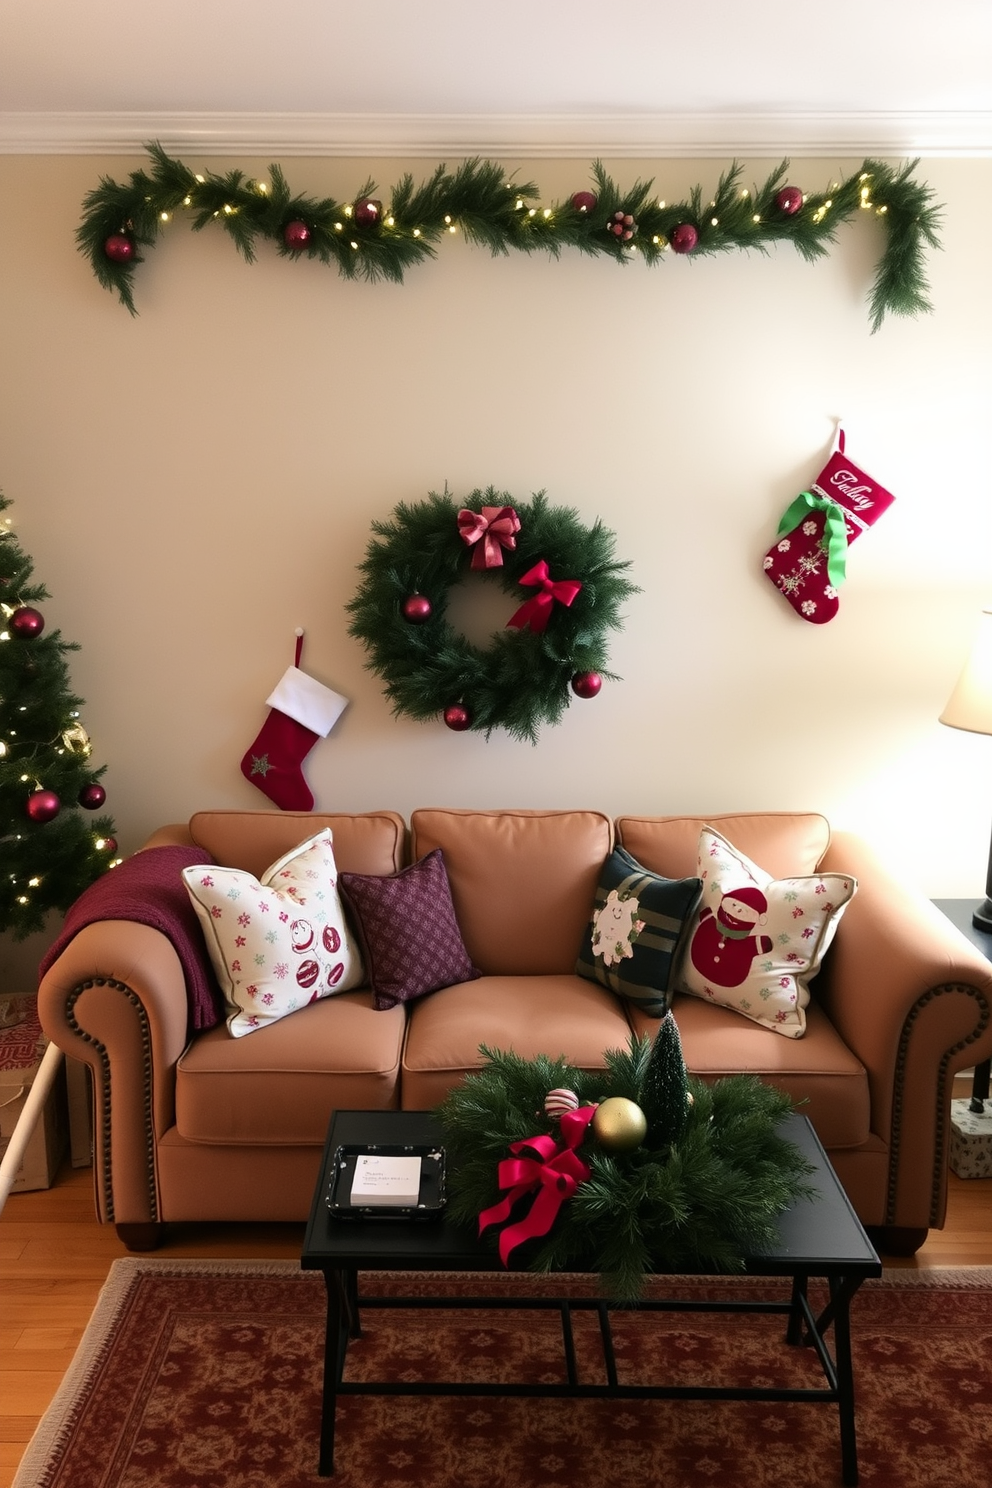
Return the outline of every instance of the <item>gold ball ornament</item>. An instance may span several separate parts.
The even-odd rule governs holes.
[[[644,1139],[647,1132],[647,1120],[644,1113],[636,1103],[624,1097],[610,1097],[599,1104],[592,1122],[593,1134],[602,1147],[608,1151],[625,1151],[635,1149]]]

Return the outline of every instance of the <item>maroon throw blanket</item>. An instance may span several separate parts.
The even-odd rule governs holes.
[[[96,880],[69,908],[59,935],[40,962],[39,981],[76,934],[87,925],[102,920],[130,920],[150,926],[168,936],[182,964],[186,985],[188,1008],[188,1028],[191,1033],[217,1026],[225,1017],[224,1000],[212,970],[201,928],[181,876],[183,868],[214,861],[203,849],[176,845],[155,847],[138,852]]]

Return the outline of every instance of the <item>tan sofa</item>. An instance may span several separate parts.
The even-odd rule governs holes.
[[[441,847],[464,941],[481,977],[379,1012],[366,989],[327,998],[238,1040],[222,1024],[187,1041],[187,1002],[182,969],[172,944],[159,930],[118,918],[91,924],[76,934],[42,979],[38,999],[44,1030],[67,1054],[90,1065],[94,1085],[96,1206],[132,1249],[151,1248],[169,1221],[303,1220],[307,1215],[329,1117],[335,1108],[430,1108],[480,1060],[479,1045],[559,1055],[585,1070],[601,1067],[603,1052],[658,1026],[573,970],[601,866],[616,841],[654,872],[673,878],[694,875],[699,828],[707,821],[776,878],[835,869],[860,881],[813,987],[805,1037],[783,1038],[733,1012],[680,995],[674,1006],[689,1069],[706,1079],[744,1071],[757,1073],[803,1103],[861,1219],[889,1250],[912,1251],[944,1219],[952,1076],[992,1053],[992,968],[926,899],[896,882],[853,835],[831,833],[825,819],[812,813],[610,818],[596,811],[423,809],[413,812],[409,827],[394,813],[339,814],[209,811],[157,832],[146,845],[194,844],[215,862],[261,874],[279,855],[326,825],[332,827],[339,870],[384,875]]]

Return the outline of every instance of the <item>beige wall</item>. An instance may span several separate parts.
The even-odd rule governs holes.
[[[930,894],[976,895],[984,877],[992,812],[992,741],[941,728],[935,720],[956,675],[978,608],[992,599],[992,531],[987,430],[992,399],[992,296],[988,263],[992,162],[931,160],[919,167],[945,205],[944,250],[931,263],[935,315],[870,331],[864,302],[880,244],[873,220],[840,227],[835,251],[812,267],[791,250],[626,268],[577,256],[496,259],[453,238],[402,286],[349,284],[318,263],[286,263],[263,245],[258,264],[246,267],[224,236],[173,225],[138,274],[136,320],[99,286],[73,244],[82,198],[103,174],[123,178],[136,159],[0,157],[0,482],[39,578],[52,592],[47,618],[83,647],[71,666],[125,851],[158,824],[204,806],[266,806],[237,765],[265,716],[264,699],[292,657],[294,626],[306,627],[305,669],[353,701],[306,767],[319,807],[356,809],[441,804],[595,805],[611,812],[813,807],[872,837]],[[623,681],[571,709],[535,746],[394,719],[345,623],[372,520],[447,483],[457,497],[490,483],[525,501],[536,490],[611,527],[640,587],[611,653]],[[848,427],[848,453],[898,496],[896,507],[852,550],[838,618],[822,629],[802,623],[760,574],[782,510],[828,456],[837,415]],[[294,189],[349,199],[372,173],[385,193],[406,167],[421,179],[430,162],[283,160]],[[716,180],[718,161],[606,162],[618,181],[649,175],[669,199]],[[589,184],[584,163],[558,160],[523,165],[549,201]],[[816,190],[859,161],[797,162],[789,179]],[[257,175],[266,161],[237,161]]]

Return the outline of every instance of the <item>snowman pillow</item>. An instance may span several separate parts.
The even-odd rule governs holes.
[[[796,1039],[806,1031],[805,1009],[809,1001],[808,982],[819,969],[846,906],[858,887],[853,876],[832,873],[774,880],[711,827],[704,827],[699,838],[697,871],[704,888],[682,963],[678,989],[735,1011],[769,1029]]]
[[[277,860],[259,879],[247,872],[214,865],[189,867],[181,874],[202,928],[213,967],[228,1006],[228,1028],[235,1038],[249,1033],[319,999],[360,986],[365,974],[360,952],[347,925],[338,889],[331,830],[326,828]]]

